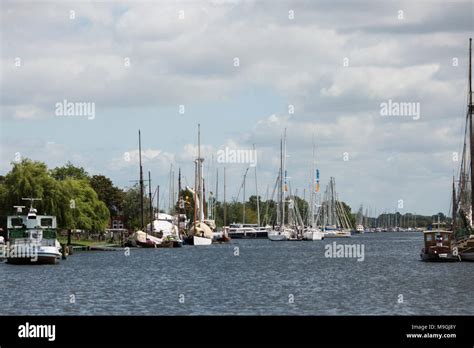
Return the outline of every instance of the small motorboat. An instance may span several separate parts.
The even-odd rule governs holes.
[[[453,238],[453,231],[429,230],[424,232],[424,247],[421,252],[420,256],[423,261],[440,262],[459,261],[461,260],[458,254],[453,252],[452,246]]]

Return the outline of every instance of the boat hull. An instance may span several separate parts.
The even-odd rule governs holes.
[[[195,236],[190,236],[184,239],[185,244],[189,245],[200,246],[204,246],[211,245],[212,243],[212,239],[203,237]]]
[[[194,236],[192,237],[193,245],[198,246],[204,246],[211,245],[212,243],[212,239],[203,237]]]
[[[421,253],[420,256],[421,260],[427,262],[453,262],[460,261],[459,257],[455,256],[451,253],[441,253],[437,254],[433,253]]]
[[[308,231],[303,233],[303,240],[310,241],[324,240],[324,235],[322,232],[316,231]]]
[[[351,237],[351,233],[348,231],[325,231],[324,234],[324,238],[347,238]]]
[[[54,255],[43,255],[37,257],[36,261],[35,261],[31,258],[7,258],[7,263],[12,264],[20,265],[25,264],[31,264],[31,265],[35,264],[39,265],[44,264],[57,264],[60,258]]]
[[[285,241],[289,240],[289,236],[287,234],[278,232],[274,233],[269,232],[268,235],[268,239],[270,239],[272,241]]]
[[[56,264],[61,257],[61,252],[57,247],[49,246],[45,246],[37,247],[21,245],[22,246],[12,246],[9,251],[11,256],[7,257],[7,263],[12,264]]]
[[[465,261],[474,262],[474,252],[470,251],[471,252],[460,252],[459,254],[460,256],[462,261]]]

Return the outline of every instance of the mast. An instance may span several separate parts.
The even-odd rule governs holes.
[[[280,145],[280,191],[279,198],[280,202],[279,206],[280,214],[280,226],[284,226],[284,216],[283,197],[283,186],[284,182],[283,177],[283,141],[281,138]]]
[[[257,162],[255,162],[255,186],[257,202],[257,222],[259,227],[261,222],[260,219],[260,211],[259,200],[258,191],[257,172]],[[255,145],[254,143],[253,148],[255,156],[255,159],[257,159],[257,154],[255,149]]]
[[[471,196],[471,227],[474,221],[474,201],[473,197],[474,191],[474,162],[472,158],[474,151],[474,144],[472,120],[473,111],[472,98],[472,65],[471,61],[472,51],[472,37],[469,40],[469,104],[468,109],[470,133],[469,131],[470,141],[470,162]]]
[[[243,211],[243,219],[242,223],[245,224],[246,210],[246,204],[245,200],[246,196],[245,189],[246,191],[246,178],[249,168],[248,166],[247,168],[243,178],[243,195],[242,199]]]
[[[226,225],[227,210],[226,203],[226,169],[224,166],[224,189],[223,206],[224,204],[223,211],[223,223],[225,227]]]
[[[220,169],[216,168],[216,187],[215,198],[213,202],[213,211],[212,215],[214,220],[216,220],[216,214],[218,197],[219,179],[219,170]]]
[[[315,227],[315,222],[314,218],[315,212],[315,192],[316,188],[315,167],[315,151],[314,138],[314,134],[312,143],[313,147],[313,158],[311,170],[311,174],[310,195],[310,202],[311,206],[310,213],[311,214],[310,223],[311,227]]]
[[[455,228],[456,230],[456,215],[457,211],[456,198],[455,183],[455,179],[453,175],[452,194],[452,230],[454,234],[456,233]]]
[[[287,181],[286,164],[286,129],[285,127],[284,134],[283,146],[282,165],[282,179],[283,183],[282,200],[282,223],[284,226],[285,222],[285,199],[286,201],[285,193]]]
[[[143,172],[141,154],[141,132],[139,129],[139,158],[140,174],[140,178],[139,182],[140,186],[140,199],[141,219],[141,229],[143,232],[144,228],[144,201],[143,199],[144,193]]]
[[[199,192],[198,196],[199,200],[199,222],[202,222],[204,219],[204,196],[203,173],[203,163],[204,159],[202,158],[201,157],[201,139],[200,124],[198,124],[198,148],[197,169],[197,177],[198,183],[197,185]]]
[[[159,219],[159,215],[160,211],[159,206],[159,201],[160,189],[160,185],[157,185],[157,219]]]
[[[198,179],[198,162],[196,159],[195,164],[195,180],[194,199],[194,232],[196,232],[197,213],[197,206],[198,204],[197,197],[198,185],[197,187]]]
[[[150,232],[154,231],[153,230],[153,204],[151,188],[151,173],[152,172],[148,171],[149,193],[149,200],[150,218]]]

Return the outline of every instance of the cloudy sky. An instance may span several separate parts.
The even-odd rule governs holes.
[[[217,163],[217,152],[227,147],[232,150],[258,148],[258,192],[265,198],[269,186],[270,195],[278,170],[280,137],[287,128],[287,166],[292,188],[308,195],[313,139],[316,147],[316,159],[323,187],[334,175],[340,197],[356,209],[362,202],[373,209],[430,214],[449,211],[451,180],[459,165],[452,153],[461,151],[467,90],[468,40],[473,34],[473,5],[471,1],[184,1],[60,1],[1,1],[1,153],[0,174],[7,173],[16,159],[26,157],[46,162],[50,168],[70,161],[87,169],[90,173],[107,175],[120,187],[131,186],[138,176],[137,157],[138,128],[142,130],[144,171],[151,170],[153,184],[160,184],[166,202],[170,167],[182,168],[184,184],[193,184],[193,160],[196,156],[197,124],[201,123],[206,180],[214,186],[217,169],[227,168],[228,197],[237,196],[247,164]],[[64,101],[94,103],[95,117],[57,115],[56,104]],[[419,103],[421,117],[381,115],[381,103],[390,101],[397,103]],[[247,182],[247,195],[256,192],[253,171]],[[398,200],[403,200],[403,209],[398,209]]]

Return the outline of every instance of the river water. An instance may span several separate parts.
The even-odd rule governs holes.
[[[267,240],[234,240],[230,243],[203,247],[184,246],[178,249],[131,249],[128,257],[124,251],[104,252],[78,252],[56,265],[16,266],[0,262],[0,315],[286,315],[461,315],[474,314],[474,304],[472,297],[474,274],[474,263],[426,263],[418,260],[423,238],[421,233],[376,233],[354,236],[348,239],[329,239],[311,242],[274,242]],[[364,245],[364,259],[326,257],[326,245],[334,243]]]

